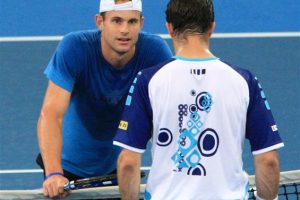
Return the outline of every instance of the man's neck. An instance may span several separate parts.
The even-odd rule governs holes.
[[[209,39],[204,36],[194,35],[189,35],[185,38],[174,38],[173,43],[176,56],[179,56],[189,58],[210,58],[215,56],[210,52],[209,47]]]
[[[124,53],[120,53],[116,51],[112,50],[107,47],[103,46],[104,43],[101,43],[101,47],[103,56],[109,64],[110,63],[113,67],[118,68],[123,68],[131,59],[134,55],[135,51],[135,46],[129,51]]]
[[[135,52],[129,53],[131,52],[123,53],[118,53],[113,51],[105,53],[103,52],[102,52],[104,57],[107,61],[109,63],[114,67],[117,68],[123,68],[130,60],[133,57],[134,53]]]

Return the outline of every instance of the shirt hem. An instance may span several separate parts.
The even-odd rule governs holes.
[[[259,150],[255,151],[252,152],[253,155],[257,155],[267,152],[277,149],[282,148],[280,147],[284,147],[284,143],[280,143],[275,145]]]
[[[145,152],[145,149],[140,149],[127,145],[117,141],[113,141],[113,144],[117,146],[119,146],[126,149],[130,150],[134,152],[141,153],[141,154]]]

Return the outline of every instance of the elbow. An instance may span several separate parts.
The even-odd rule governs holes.
[[[267,166],[269,168],[279,168],[279,160],[276,152],[276,156],[270,156],[265,158],[264,162],[265,166]]]
[[[52,108],[47,106],[43,106],[43,107],[41,110],[37,123],[37,134],[39,135],[50,127],[53,129],[57,126],[62,127],[63,115],[58,112],[54,111],[56,110]]]
[[[266,161],[265,165],[269,168],[275,169],[279,169],[279,161],[277,157],[276,158],[268,159]]]
[[[274,150],[275,151],[268,152],[258,156],[257,157],[255,160],[256,160],[256,165],[259,166],[263,165],[265,169],[266,168],[272,170],[278,170],[279,172],[279,160],[277,152]]]
[[[37,125],[37,133],[39,134],[41,129],[42,129],[43,126],[45,126],[45,124],[47,120],[47,119],[51,118],[51,114],[52,115],[50,111],[48,110],[50,109],[45,109],[44,106],[41,110],[38,120]]]
[[[139,169],[140,163],[139,159],[135,156],[130,153],[131,155],[128,154],[127,150],[123,150],[120,155],[118,161],[118,169],[119,171],[128,172],[133,172]]]
[[[54,107],[50,106],[43,106],[40,113],[39,120],[44,120],[50,118],[57,119],[61,119],[63,118],[63,114],[57,111],[56,110]]]
[[[49,120],[53,120],[61,122],[63,119],[63,113],[61,113],[55,110],[56,109],[50,106],[43,106],[40,113],[38,121],[38,124],[42,122],[49,121]]]

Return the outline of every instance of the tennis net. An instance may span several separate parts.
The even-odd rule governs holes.
[[[300,170],[296,170],[292,171],[280,172],[280,185],[278,195],[278,199],[281,200],[300,200]],[[256,192],[255,181],[255,176],[250,176],[249,178],[250,186],[249,195],[249,199],[254,200],[256,199],[254,193]]]
[[[279,200],[300,200],[300,170],[295,170],[291,171],[281,172],[280,177]],[[66,200],[81,199],[108,199],[121,198],[117,186],[108,186],[104,187],[85,189],[77,190],[73,191],[69,196],[65,198]],[[15,199],[48,199],[43,196],[42,190],[38,189],[39,190],[0,190],[0,200]],[[249,177],[250,187],[250,192],[249,190],[250,195],[249,199],[256,199],[254,194],[255,190],[255,179],[254,175]],[[145,185],[143,183],[140,187],[140,198],[143,199],[145,189]]]

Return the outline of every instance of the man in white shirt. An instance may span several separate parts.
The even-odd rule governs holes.
[[[213,5],[211,0],[171,0],[166,9],[167,23],[167,28],[172,39],[176,56],[166,62],[148,69],[142,70],[137,76],[131,87],[117,134],[114,139],[114,144],[123,147],[118,162],[118,176],[121,195],[123,199],[138,199],[140,179],[140,172],[141,154],[145,151],[147,142],[151,139],[153,161],[149,176],[145,193],[145,199],[160,200],[229,199],[247,199],[249,186],[247,173],[243,169],[242,155],[244,140],[249,139],[251,146],[251,150],[254,156],[257,193],[257,199],[277,199],[279,176],[279,162],[276,150],[283,145],[265,95],[256,77],[250,71],[227,64],[213,55],[209,49],[209,40],[215,27]]]

